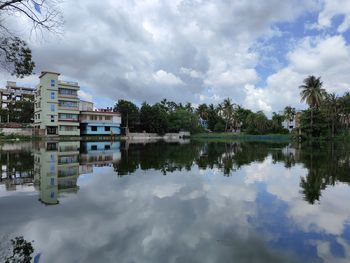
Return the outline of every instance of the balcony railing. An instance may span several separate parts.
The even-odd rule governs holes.
[[[78,82],[68,81],[61,81],[63,80],[59,81],[58,85],[59,84],[73,85],[78,86]]]

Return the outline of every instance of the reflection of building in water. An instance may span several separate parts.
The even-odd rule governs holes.
[[[80,156],[80,162],[81,166],[80,171],[89,171],[86,173],[92,172],[92,166],[107,166],[117,162],[121,159],[120,146],[120,142],[83,142],[82,145],[82,152]]]
[[[80,141],[68,141],[66,142],[38,142],[34,156],[34,178],[40,194],[40,201],[46,204],[57,204],[58,202],[59,195],[64,192],[76,193],[78,191],[77,180],[80,174],[93,173],[93,166],[104,166],[109,165],[120,160],[120,142],[85,142],[81,143],[82,153],[79,155],[80,147]]]
[[[34,166],[35,176],[35,182],[39,187],[40,197],[40,201],[46,204],[58,204],[58,194],[64,192],[75,192],[78,190],[77,181],[79,174],[79,142],[40,142],[34,157],[35,162]]]
[[[19,184],[21,187],[26,186],[31,186],[33,182],[34,171],[33,170],[33,156],[30,150],[31,148],[31,143],[23,143],[19,144],[9,144],[1,145],[0,150],[0,159],[1,171],[0,184],[5,184],[6,190],[15,190]]]

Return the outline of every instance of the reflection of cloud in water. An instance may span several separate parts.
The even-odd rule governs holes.
[[[26,220],[21,221],[16,230],[35,241],[35,248],[42,253],[42,262],[70,262],[74,261],[93,262],[115,261],[122,262],[227,262],[234,259],[240,262],[251,262],[255,260],[262,262],[286,262],[286,257],[268,247],[260,237],[249,226],[248,218],[255,215],[255,185],[246,186],[242,181],[241,175],[230,178],[221,176],[209,181],[202,180],[203,175],[199,175],[197,169],[193,169],[185,175],[180,172],[175,172],[164,177],[159,171],[149,175],[138,171],[132,176],[118,179],[111,173],[111,169],[107,167],[103,173],[97,174],[74,196],[62,197],[58,206],[45,208],[24,206],[20,213],[28,215]],[[161,198],[156,190],[164,187]]]
[[[344,232],[350,215],[347,203],[339,200],[349,200],[348,185],[339,183],[322,191],[321,202],[313,205],[305,201],[301,192],[300,177],[305,177],[308,172],[307,166],[297,162],[286,169],[284,161],[285,156],[276,150],[270,150],[266,147],[255,147],[242,144],[242,149],[235,154],[235,161],[221,159],[223,149],[219,147],[207,147],[214,153],[203,155],[198,159],[198,148],[193,146],[185,148],[176,147],[177,151],[169,146],[153,145],[144,148],[129,148],[130,158],[126,158],[125,153],[115,167],[94,167],[93,174],[78,176],[79,191],[73,194],[60,195],[58,206],[46,207],[40,204],[33,193],[9,192],[0,199],[0,205],[7,213],[0,217],[0,232],[23,236],[34,241],[36,252],[40,253],[43,262],[220,262],[280,262],[293,261],[296,256],[286,252],[291,251],[304,261],[311,259],[318,260],[317,255],[327,262],[342,262],[337,249],[349,257],[349,245]],[[234,171],[226,168],[231,165],[239,168]],[[81,171],[88,172],[90,163]],[[162,158],[152,161],[164,151]],[[202,169],[191,165],[197,162]],[[114,169],[123,172],[117,174]],[[147,155],[152,151],[154,156]],[[186,155],[178,154],[186,151]]]
[[[245,182],[249,184],[256,182],[263,182],[266,186],[266,191],[277,197],[280,200],[287,203],[287,207],[286,216],[304,232],[334,235],[339,237],[344,231],[344,227],[349,223],[350,217],[350,209],[348,205],[344,200],[350,200],[349,184],[337,183],[335,186],[326,188],[322,194],[322,201],[318,204],[313,205],[306,202],[300,194],[300,177],[306,174],[307,170],[300,165],[296,165],[289,169],[285,169],[284,164],[276,164],[272,166],[269,158],[262,163],[252,164],[246,168]],[[332,253],[329,242],[314,242],[314,245],[317,249],[318,255],[327,262],[347,262],[350,255],[349,243],[343,239],[337,238],[336,243],[341,246],[348,256],[344,259],[336,258]]]

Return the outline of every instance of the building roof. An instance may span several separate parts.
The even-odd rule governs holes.
[[[120,116],[120,113],[119,112],[107,111],[101,111],[97,110],[91,111],[86,111],[84,110],[79,112],[82,114],[91,114],[100,115],[98,114],[102,115],[107,114],[113,115],[117,115]]]
[[[47,71],[42,71],[40,76],[38,77],[40,78],[44,76],[46,74],[51,74],[60,75],[60,73],[53,72]]]

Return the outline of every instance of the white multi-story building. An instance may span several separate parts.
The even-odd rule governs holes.
[[[62,81],[58,79],[60,74],[58,73],[44,71],[39,75],[40,80],[35,93],[34,118],[34,126],[38,132],[39,135],[61,135],[76,136],[80,135],[79,124],[79,101],[78,92],[80,88],[77,82],[72,82]]]

